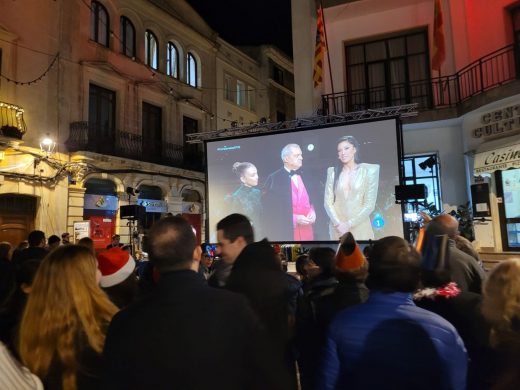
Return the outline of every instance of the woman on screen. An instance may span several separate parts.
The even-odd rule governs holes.
[[[328,167],[327,172],[327,178],[325,188],[324,205],[329,218],[329,234],[331,240],[338,240],[345,232],[350,232],[356,237],[362,240],[375,239],[371,224],[370,215],[375,208],[377,196],[379,177],[379,165],[373,164],[361,163],[359,159],[359,144],[353,136],[345,136],[338,139],[337,152],[340,163],[338,167]]]
[[[249,162],[234,162],[232,169],[239,179],[241,183],[239,187],[230,195],[226,196],[225,201],[228,203],[230,212],[243,214],[249,218],[256,232],[257,236],[260,236],[260,219],[262,211],[261,196],[261,191],[255,187],[258,185],[258,174],[256,166]]]

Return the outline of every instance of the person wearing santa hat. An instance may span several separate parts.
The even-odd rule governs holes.
[[[138,289],[137,281],[134,272],[136,265],[135,261],[128,251],[126,251],[119,247],[113,247],[102,252],[97,255],[98,263],[98,267],[101,273],[100,285],[107,294],[113,303],[120,308],[126,307],[135,300]]]

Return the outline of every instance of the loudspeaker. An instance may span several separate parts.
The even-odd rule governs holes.
[[[126,205],[120,207],[120,218],[122,219],[143,220],[145,215],[146,211],[145,207],[140,205]]]
[[[397,201],[415,200],[422,199],[426,199],[428,194],[426,185],[422,184],[416,184],[414,185],[401,185],[395,186],[395,197]]]

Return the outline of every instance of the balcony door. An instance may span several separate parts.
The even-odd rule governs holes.
[[[426,30],[359,43],[345,45],[347,70],[348,110],[352,111],[389,106],[395,106],[417,102],[422,107],[429,107],[431,103],[431,94],[427,31]]]
[[[162,154],[161,148],[162,140],[162,109],[149,103],[143,102],[142,113],[142,138],[143,142],[142,146],[143,152],[143,157],[146,161],[155,162],[160,162]]]
[[[100,153],[110,154],[114,151],[115,139],[115,114],[116,96],[115,92],[90,83],[89,90],[89,122],[88,145],[89,150]]]

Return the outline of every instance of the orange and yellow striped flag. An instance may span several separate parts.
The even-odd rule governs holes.
[[[322,7],[320,6],[317,11],[317,20],[316,43],[315,48],[314,67],[313,76],[314,84],[314,88],[318,87],[322,83],[323,63],[324,55],[326,48],[325,34],[324,30],[323,11]]]

